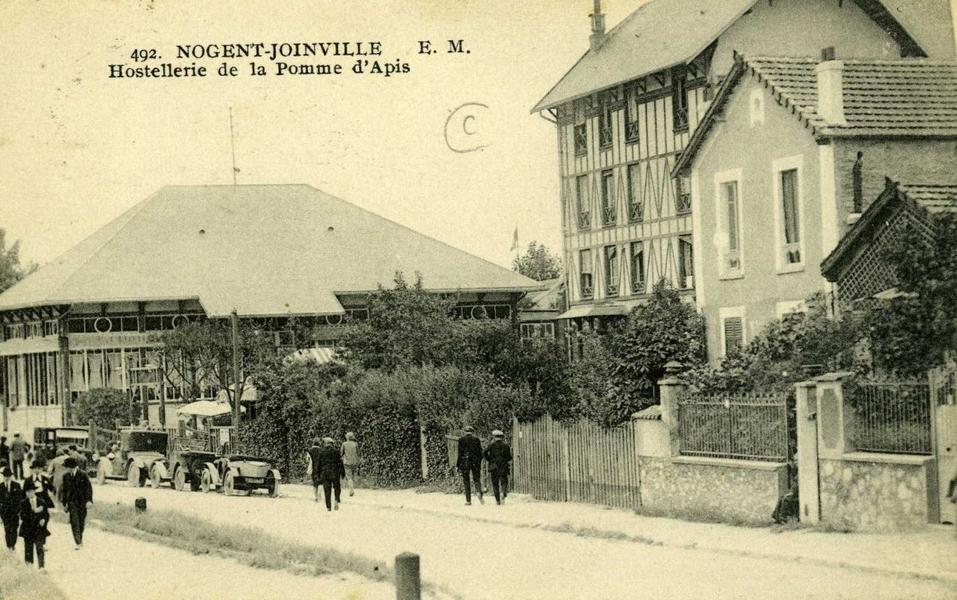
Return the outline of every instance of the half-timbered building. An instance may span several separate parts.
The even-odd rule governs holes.
[[[892,58],[929,56],[952,60],[955,52],[949,3],[944,0],[917,3],[864,0],[654,0],[645,3],[607,33],[599,0],[595,0],[589,49],[533,109],[556,123],[559,158],[561,219],[568,308],[561,318],[574,331],[626,313],[649,293],[654,283],[663,278],[691,297],[696,289],[693,231],[694,200],[688,177],[672,177],[673,166],[708,109],[714,91],[733,67],[735,53],[815,57],[823,47],[836,47],[842,56]]]

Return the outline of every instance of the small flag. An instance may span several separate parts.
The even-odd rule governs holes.
[[[513,235],[512,245],[510,249],[510,251],[517,251],[519,247],[518,232],[517,226],[516,225]]]

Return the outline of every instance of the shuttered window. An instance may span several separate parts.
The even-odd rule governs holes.
[[[787,264],[796,264],[801,263],[801,239],[798,198],[798,173],[795,169],[780,172],[781,182],[781,195],[784,236],[784,259]]]
[[[743,347],[744,340],[743,321],[742,317],[728,317],[723,320],[724,340],[724,349],[726,357],[739,353]]]
[[[643,246],[643,241],[631,242],[631,279],[632,293],[637,294],[642,294],[646,292],[645,273]]]
[[[580,292],[582,298],[591,298],[594,292],[593,287],[593,280],[591,258],[591,250],[580,250]]]

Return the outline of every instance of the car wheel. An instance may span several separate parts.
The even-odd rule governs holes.
[[[142,487],[145,482],[143,477],[141,477],[141,470],[138,466],[134,464],[130,464],[127,475],[127,479],[128,483],[131,487]]]
[[[208,469],[204,469],[201,477],[200,484],[200,488],[205,494],[213,490],[213,482],[212,477]]]
[[[223,481],[223,493],[228,496],[235,495],[235,485],[234,478],[232,473],[228,473],[225,477]]]
[[[174,473],[174,486],[177,491],[186,491],[186,475],[184,469],[178,466],[177,466]]]
[[[269,496],[274,498],[279,496],[279,492],[280,486],[280,482],[274,479],[268,487]]]
[[[96,473],[96,482],[101,485],[105,484],[107,477],[107,466],[102,463],[98,465]]]

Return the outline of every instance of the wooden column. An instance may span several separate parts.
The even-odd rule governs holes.
[[[62,415],[62,421],[63,425],[70,425],[72,417],[70,375],[70,359],[69,340],[66,329],[67,325],[66,319],[60,319],[59,326],[59,335],[58,339],[59,345],[58,354],[59,368],[57,374],[57,385],[60,392],[60,396]]]

